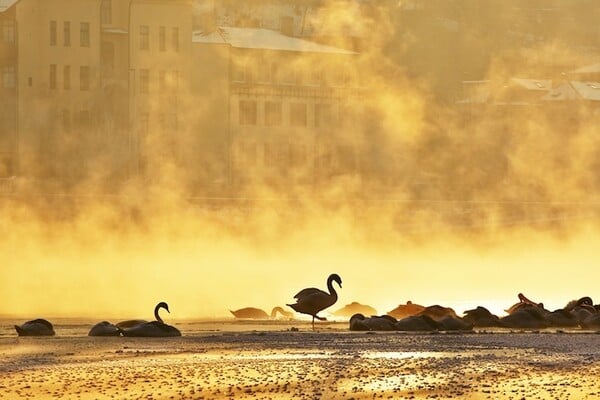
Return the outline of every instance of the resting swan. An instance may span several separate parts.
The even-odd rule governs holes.
[[[19,337],[20,336],[54,336],[55,332],[52,324],[48,321],[44,319],[37,319],[26,322],[20,326],[14,325]]]
[[[102,321],[91,328],[87,336],[103,336],[101,337],[110,336],[120,336],[122,331],[120,328],[112,324],[107,321]]]
[[[181,332],[175,327],[165,324],[159,315],[159,309],[163,308],[170,313],[167,303],[161,302],[155,306],[154,314],[156,321],[142,323],[131,328],[122,330],[123,336],[132,337],[172,337],[181,336]]]

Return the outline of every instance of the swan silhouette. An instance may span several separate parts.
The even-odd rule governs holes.
[[[528,305],[515,311],[510,314],[499,319],[499,327],[522,329],[540,329],[547,328],[549,324],[546,318],[548,311],[540,307],[532,305]]]
[[[513,305],[509,308],[505,310],[508,314],[511,314],[520,310],[521,309],[526,308],[531,306],[536,307],[544,308],[544,307],[543,303],[536,303],[532,301],[526,297],[521,293],[518,294],[519,302]]]
[[[134,320],[130,320],[122,321],[117,323],[116,326],[122,329],[126,329],[134,327],[148,322],[147,320],[135,319]]]
[[[370,316],[377,315],[377,311],[372,307],[368,305],[364,305],[357,302],[353,302],[348,304],[342,308],[334,312],[333,315],[340,317],[351,317],[355,315],[355,314],[370,315]]]
[[[282,315],[287,318],[293,318],[293,313],[286,311],[280,307],[274,307],[271,312],[270,316],[263,310],[258,308],[250,307],[246,307],[234,311],[230,310],[230,312],[235,318],[240,319],[257,319],[261,320],[268,319],[275,319],[278,312]]]
[[[36,319],[34,320],[28,321],[20,326],[14,325],[17,332],[18,336],[54,336],[55,332],[52,324],[48,321],[44,319]]]
[[[296,304],[286,304],[297,312],[313,316],[312,317],[312,327],[314,331],[314,322],[315,318],[321,321],[325,321],[326,318],[317,316],[319,312],[335,304],[338,298],[337,293],[333,287],[333,282],[336,282],[341,289],[342,283],[341,277],[337,274],[331,274],[327,280],[328,293],[316,288],[306,288],[297,293],[294,297],[296,300]]]
[[[459,318],[456,313],[452,308],[438,305],[433,305],[424,308],[421,312],[417,313],[416,316],[426,315],[437,321],[447,317]]]
[[[398,322],[395,318],[388,315],[366,317],[360,313],[356,313],[350,318],[349,323],[349,329],[352,331],[392,331],[396,329],[394,325]]]
[[[495,327],[499,325],[499,317],[491,313],[487,308],[480,306],[476,307],[478,308],[468,310],[464,312],[465,316],[461,319],[467,323],[471,324],[476,327]]]
[[[129,337],[170,337],[181,336],[181,332],[175,327],[165,324],[159,315],[159,310],[163,308],[170,313],[167,303],[161,302],[156,305],[154,311],[155,321],[141,323],[128,329],[122,329],[122,335]]]
[[[87,336],[120,336],[122,332],[122,329],[112,324],[107,321],[102,321],[91,328]]]
[[[406,304],[402,304],[397,307],[391,311],[387,313],[389,315],[395,317],[393,318],[402,319],[411,316],[417,315],[419,313],[425,310],[425,307],[421,305],[412,303],[413,302],[408,300]]]

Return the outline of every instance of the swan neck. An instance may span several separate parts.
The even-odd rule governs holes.
[[[329,278],[327,282],[327,287],[329,291],[331,297],[333,297],[337,299],[337,293],[333,286],[333,279],[331,278]]]
[[[271,314],[271,318],[275,318],[277,314],[277,312],[283,313],[281,312],[283,311],[281,307],[275,307],[274,309],[273,307]]]
[[[154,314],[156,321],[163,323],[163,321],[161,317],[159,316],[159,312],[160,308],[158,304],[155,308],[154,313]]]

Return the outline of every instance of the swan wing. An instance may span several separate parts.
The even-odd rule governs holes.
[[[306,310],[311,310],[316,313],[335,304],[337,298],[325,292],[319,290],[318,292],[314,292],[298,299],[298,303]]]
[[[296,299],[300,299],[307,296],[311,296],[318,293],[326,295],[330,295],[329,294],[317,288],[305,288],[299,292],[293,297]]]

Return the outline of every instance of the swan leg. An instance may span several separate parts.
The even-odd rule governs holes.
[[[312,321],[312,330],[315,331],[315,327],[314,323],[315,317],[313,314]]]

